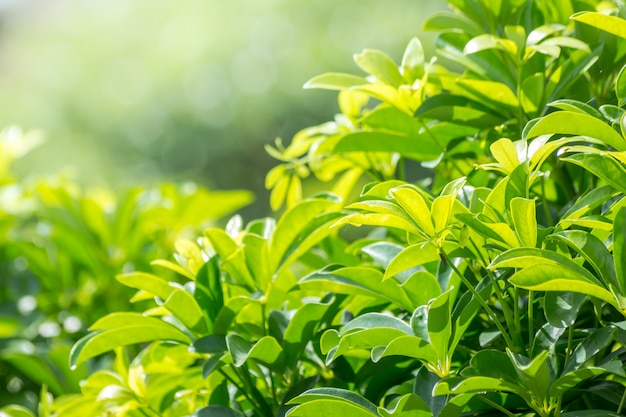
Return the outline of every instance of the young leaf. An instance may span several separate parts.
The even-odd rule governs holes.
[[[517,197],[511,200],[510,205],[510,209],[511,215],[517,236],[521,244],[528,247],[535,247],[537,243],[537,224],[535,204],[534,200]]]
[[[319,88],[321,89],[336,90],[348,89],[352,87],[369,83],[365,78],[349,74],[341,73],[327,73],[315,77],[303,84],[305,89]]]
[[[379,80],[392,86],[397,87],[405,83],[404,79],[400,73],[394,61],[386,54],[380,51],[371,49],[365,49],[359,54],[354,54],[354,59],[358,66],[365,72],[374,76]]]
[[[406,80],[410,84],[412,84],[414,80],[420,79],[424,73],[424,51],[420,41],[417,37],[413,37],[410,41],[405,50],[401,65],[402,72]]]

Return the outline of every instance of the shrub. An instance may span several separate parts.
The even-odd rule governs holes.
[[[43,391],[40,416],[103,415],[154,416],[442,416],[619,416],[626,398],[624,364],[626,297],[626,136],[624,129],[626,25],[618,8],[607,2],[454,0],[451,11],[429,17],[425,28],[442,31],[435,41],[440,62],[425,59],[419,39],[410,40],[399,66],[383,52],[368,49],[354,57],[365,76],[331,73],[314,78],[305,86],[338,90],[341,114],[332,122],[301,131],[286,148],[279,143],[268,151],[283,162],[266,176],[273,208],[288,207],[281,216],[245,222],[237,215],[223,228],[209,228],[196,242],[179,246],[174,261],[157,262],[181,277],[175,281],[159,273],[132,272],[117,276],[122,285],[140,290],[133,299],[144,304],[143,312],[115,312],[98,319],[72,349],[70,360],[74,367],[111,350],[115,353],[112,369],[95,371],[82,385],[82,394],[53,399]],[[302,179],[311,174],[332,184],[332,191],[302,199]],[[407,180],[415,163],[432,170],[431,178],[411,182]],[[362,175],[373,177],[357,198],[349,200]],[[143,349],[133,357],[126,347],[139,344]]]

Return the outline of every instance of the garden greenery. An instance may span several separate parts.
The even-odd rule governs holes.
[[[151,270],[134,267],[116,276],[119,284],[137,291],[131,307],[97,318],[69,352],[69,363],[89,373],[78,390],[55,396],[52,382],[44,381],[39,404],[39,416],[227,416],[434,417],[489,416],[590,417],[621,416],[626,403],[626,320],[626,69],[626,11],[607,1],[450,0],[451,11],[435,14],[426,20],[425,29],[438,31],[435,58],[425,57],[420,40],[411,39],[399,65],[384,52],[368,49],[354,56],[364,75],[326,73],[307,82],[306,87],[337,90],[341,113],[331,122],[300,131],[287,147],[278,142],[267,151],[282,162],[266,175],[271,207],[285,210],[279,217],[245,221],[234,215],[224,228],[210,227],[194,240],[177,241],[174,260],[154,259]],[[302,198],[302,179],[312,175],[331,186],[329,191]],[[24,407],[7,406],[0,412],[13,417],[32,416]],[[427,179],[409,181],[416,165],[431,170]],[[365,176],[373,180],[355,196]],[[37,376],[37,369],[24,367],[24,374]],[[72,250],[58,244],[57,252]]]

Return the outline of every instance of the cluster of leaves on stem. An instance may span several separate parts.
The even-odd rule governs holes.
[[[210,228],[195,241],[178,243],[175,261],[156,261],[164,273],[131,272],[117,276],[119,282],[138,291],[132,300],[145,307],[142,312],[115,312],[98,319],[72,349],[70,360],[74,367],[113,350],[112,369],[100,369],[83,382],[80,395],[41,398],[40,416],[67,417],[86,414],[97,416],[302,416],[409,417],[509,416],[570,417],[620,416],[626,402],[626,114],[626,11],[608,1],[450,0],[451,11],[432,15],[425,28],[438,31],[435,58],[426,59],[419,39],[411,40],[399,65],[383,52],[368,49],[354,57],[364,76],[331,72],[311,79],[305,87],[338,90],[340,114],[331,122],[300,131],[286,148],[279,141],[267,151],[283,162],[266,175],[273,209],[287,208],[277,220],[268,217],[246,223],[237,215],[223,228]],[[304,198],[302,180],[310,175],[332,184],[331,191]],[[433,173],[416,183],[407,180],[415,164]],[[355,200],[351,197],[365,175],[372,179]],[[144,348],[134,357],[128,347],[139,344]]]

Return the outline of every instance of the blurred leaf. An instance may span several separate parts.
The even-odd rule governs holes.
[[[595,12],[582,12],[571,16],[571,19],[578,22],[584,23],[622,38],[626,39],[626,25],[623,19],[614,16],[610,16],[603,13]]]
[[[417,37],[413,37],[409,42],[405,50],[402,61],[401,66],[402,71],[405,78],[408,77],[407,81],[411,82],[422,77],[424,73],[424,51],[420,41]]]
[[[191,417],[245,417],[245,414],[235,410],[225,407],[216,405],[205,407],[195,412]]]
[[[365,49],[360,53],[354,55],[354,59],[358,66],[365,72],[374,76],[379,80],[392,86],[397,87],[405,83],[403,78],[398,69],[394,61],[385,53],[377,50],[369,49]]]
[[[174,326],[155,318],[143,316],[137,313],[112,313],[100,319],[90,327],[91,333],[81,339],[73,346],[70,356],[70,365],[74,367],[91,358],[111,350],[117,347],[160,340],[171,340],[186,343],[190,343],[189,337]]]
[[[346,89],[368,83],[368,82],[365,78],[349,74],[339,73],[327,73],[315,77],[303,84],[305,89],[317,88],[333,90],[339,90]]]

